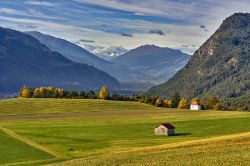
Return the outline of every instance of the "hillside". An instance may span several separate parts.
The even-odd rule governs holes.
[[[0,92],[5,93],[18,92],[24,85],[37,87],[40,86],[48,86],[50,85],[70,89],[94,89],[99,88],[104,85],[106,85],[112,88],[119,87],[119,83],[114,78],[102,71],[98,70],[93,67],[86,65],[72,62],[60,54],[52,51],[36,39],[26,34],[16,31],[10,29],[0,28],[0,76]]]
[[[168,81],[158,86],[152,88],[146,93],[154,95],[158,95],[163,98],[168,98],[176,92],[180,92],[181,96],[189,98],[196,97],[216,96],[221,98],[224,103],[229,106],[250,108],[250,97],[249,99],[250,91],[250,46],[250,14],[237,13],[224,20],[222,24],[216,32],[196,51],[187,65]]]
[[[24,32],[36,38],[42,43],[52,50],[60,53],[74,62],[87,64],[105,72],[116,78],[119,82],[141,82],[149,80],[150,78],[149,76],[145,76],[140,73],[137,72],[126,67],[125,66],[110,62],[96,56],[79,46],[63,39],[58,38],[38,32],[34,31],[30,31],[32,32]]]
[[[185,163],[178,158],[184,158],[186,163],[191,163],[195,160],[200,166],[202,164],[213,165],[230,162],[243,164],[249,161],[250,116],[249,112],[227,111],[215,111],[209,110],[195,111],[160,108],[141,103],[124,101],[97,100],[81,99],[35,99],[15,98],[17,99],[0,100],[0,165],[42,165],[52,163],[66,165],[142,165],[160,165]],[[160,124],[166,122],[170,123],[176,127],[176,136],[154,136],[154,128]],[[57,163],[62,161],[66,161],[66,163]]]
[[[113,60],[112,61],[119,64],[124,65],[134,70],[136,70],[142,73],[156,77],[155,80],[156,83],[163,82],[167,80],[172,76],[185,65],[191,56],[188,55],[178,50],[167,48],[162,48],[157,46],[151,45],[145,45],[134,49],[122,55],[117,57]]]

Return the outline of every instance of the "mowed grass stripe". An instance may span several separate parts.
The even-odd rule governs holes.
[[[233,161],[240,165],[247,165],[245,164],[241,164],[241,158],[243,163],[248,163],[250,160],[249,156],[250,150],[250,132],[244,132],[246,133],[241,133],[222,136],[212,138],[195,140],[169,144],[150,147],[144,148],[139,148],[122,152],[99,156],[98,159],[95,157],[91,157],[79,159],[76,159],[55,164],[50,164],[50,166],[83,166],[87,164],[90,166],[93,165],[104,165],[102,166],[110,165],[108,166],[117,165],[164,165],[180,165],[181,163],[187,165],[201,165],[198,160],[202,160],[202,165],[221,165],[221,163],[215,163],[219,160],[221,161],[219,162],[231,164],[230,161],[225,160],[225,158],[232,158],[238,161]],[[221,153],[225,156],[216,157],[211,155],[214,155],[212,151],[216,151],[217,153]],[[186,154],[187,152],[188,157],[193,158],[193,160],[185,161]],[[228,149],[230,151],[230,155],[226,155]],[[198,158],[200,153],[203,158]],[[150,160],[150,157],[155,158]],[[243,146],[241,151],[240,147]],[[216,159],[210,160],[215,157]]]
[[[64,157],[64,155],[51,149],[37,143],[20,135],[14,132],[13,131],[6,128],[4,128],[0,127],[0,131],[1,130],[5,133],[14,138],[31,146],[35,148],[45,152],[59,158],[62,157]]]
[[[1,100],[0,103],[0,114],[31,114],[46,113],[69,112],[95,111],[116,110],[124,111],[129,110],[150,110],[154,109],[157,110],[158,108],[145,104],[134,102],[129,101],[125,102],[117,101],[92,100],[86,99],[23,99],[19,98],[17,99]]]

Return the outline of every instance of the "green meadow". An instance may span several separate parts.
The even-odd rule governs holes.
[[[245,165],[247,160],[243,157],[250,154],[250,116],[249,112],[206,111],[195,111],[159,108],[145,104],[133,102],[107,101],[101,100],[72,99],[10,99],[0,101],[0,127],[7,129],[28,140],[23,141],[0,131],[0,164],[11,164],[20,162],[24,165],[56,164],[61,165],[95,165],[143,165],[146,163],[149,165],[164,165],[167,163],[179,164],[177,159],[170,160],[173,156],[184,157],[180,154],[185,154],[187,162],[191,165],[195,158],[199,158],[196,164],[203,163],[207,163],[207,165],[215,163],[221,163],[231,157],[233,163],[241,163]],[[176,128],[176,135],[168,137],[154,135],[154,129],[157,125],[166,122],[173,124]],[[29,140],[47,148],[47,151],[32,145],[26,144]],[[224,153],[228,154],[221,158],[217,157]],[[50,150],[57,153],[55,155],[49,154]],[[244,136],[240,137],[241,133],[246,133]],[[206,139],[206,143],[201,141]],[[148,148],[153,148],[149,150],[144,150]]]

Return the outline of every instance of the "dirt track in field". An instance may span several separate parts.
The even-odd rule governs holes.
[[[0,130],[1,130],[5,133],[14,138],[17,140],[18,140],[27,144],[35,148],[45,152],[54,156],[58,158],[63,157],[64,157],[64,155],[51,149],[37,143],[33,141],[18,134],[9,129],[1,127],[0,126]]]

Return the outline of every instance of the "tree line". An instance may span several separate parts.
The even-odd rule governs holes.
[[[159,107],[172,108],[185,109],[189,109],[192,102],[196,101],[195,102],[202,106],[202,109],[226,110],[229,108],[225,108],[218,98],[214,97],[207,98],[207,99],[202,102],[197,98],[190,100],[181,97],[179,93],[175,93],[170,99],[162,99],[158,97],[146,95],[139,95],[125,96],[121,95],[115,91],[111,94],[106,86],[103,86],[100,90],[100,91],[96,93],[96,92],[92,90],[88,91],[83,91],[65,90],[61,88],[56,88],[51,86],[47,87],[29,88],[31,87],[24,86],[20,91],[19,96],[23,98],[53,98],[76,99],[101,99],[105,100],[126,101],[132,101],[144,103],[152,105]]]

